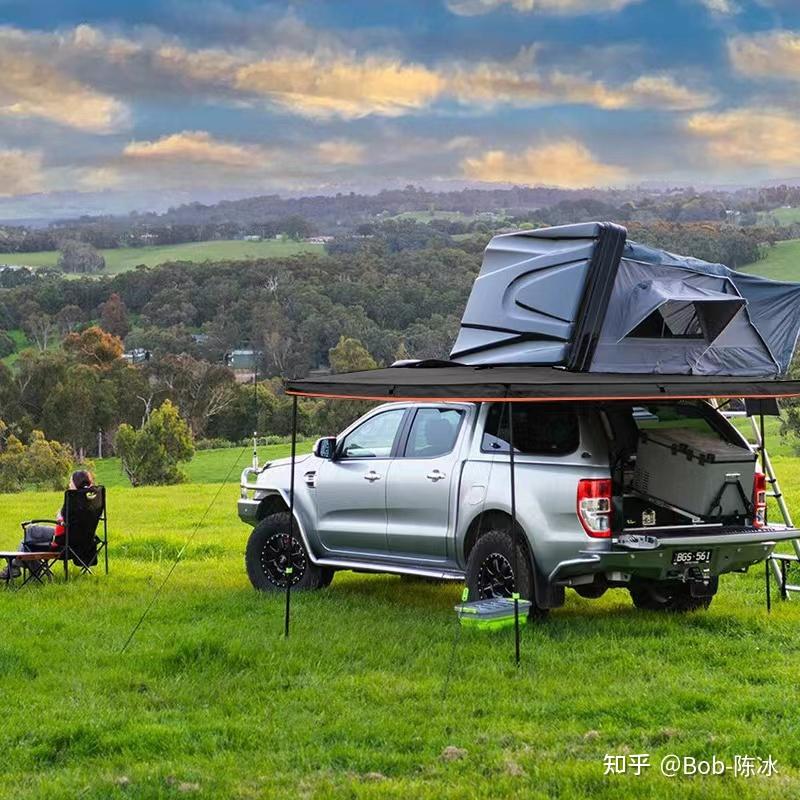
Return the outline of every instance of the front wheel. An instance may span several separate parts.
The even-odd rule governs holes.
[[[632,585],[629,589],[634,606],[641,610],[683,613],[709,608],[717,587],[717,579],[714,579],[713,584],[709,589],[709,593],[704,596],[693,596],[689,583],[664,581],[647,581]]]
[[[470,552],[466,567],[466,583],[469,593],[469,600],[477,600],[508,597],[516,590],[522,599],[530,600],[532,604],[528,619],[539,619],[547,615],[547,610],[539,608],[535,602],[534,577],[526,550],[521,542],[515,542],[509,530],[490,530],[480,537]],[[518,573],[515,581],[515,568]]]
[[[254,588],[260,591],[281,591],[286,589],[288,566],[292,569],[288,576],[292,588],[302,590],[315,590],[329,584],[332,577],[332,571],[328,574],[325,570],[312,563],[296,524],[290,526],[290,518],[288,512],[280,512],[269,515],[254,528],[247,542],[245,561],[248,576]]]

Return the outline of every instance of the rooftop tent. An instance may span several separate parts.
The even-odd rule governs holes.
[[[626,229],[606,223],[587,223],[496,236],[487,247],[482,268],[471,293],[451,358],[465,364],[559,364],[576,371],[671,374],[704,374],[774,377],[787,371],[800,329],[800,284],[776,282],[735,272],[726,267],[626,242]]]

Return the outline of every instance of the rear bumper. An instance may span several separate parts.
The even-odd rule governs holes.
[[[684,528],[659,532],[659,536],[620,536],[610,541],[608,550],[581,550],[579,557],[559,564],[549,575],[551,581],[569,583],[569,578],[587,574],[612,573],[656,580],[684,579],[690,567],[673,565],[673,554],[677,551],[711,550],[711,561],[702,568],[712,576],[745,569],[767,558],[779,542],[800,538],[800,531],[794,528],[771,527],[762,529],[748,528],[723,528],[714,533],[687,535]]]

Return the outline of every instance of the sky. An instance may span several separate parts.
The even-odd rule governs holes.
[[[471,185],[627,186],[649,181],[704,184],[741,183],[800,177],[800,0],[297,0],[293,2],[251,2],[247,0],[62,0],[55,2],[0,0],[0,212],[22,214],[84,202],[113,210],[157,207],[179,200],[271,193],[286,194],[375,190],[411,183],[432,188]]]

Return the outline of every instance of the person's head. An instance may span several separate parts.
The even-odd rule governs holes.
[[[88,488],[94,485],[94,476],[87,470],[76,470],[72,474],[69,486],[71,490]]]

